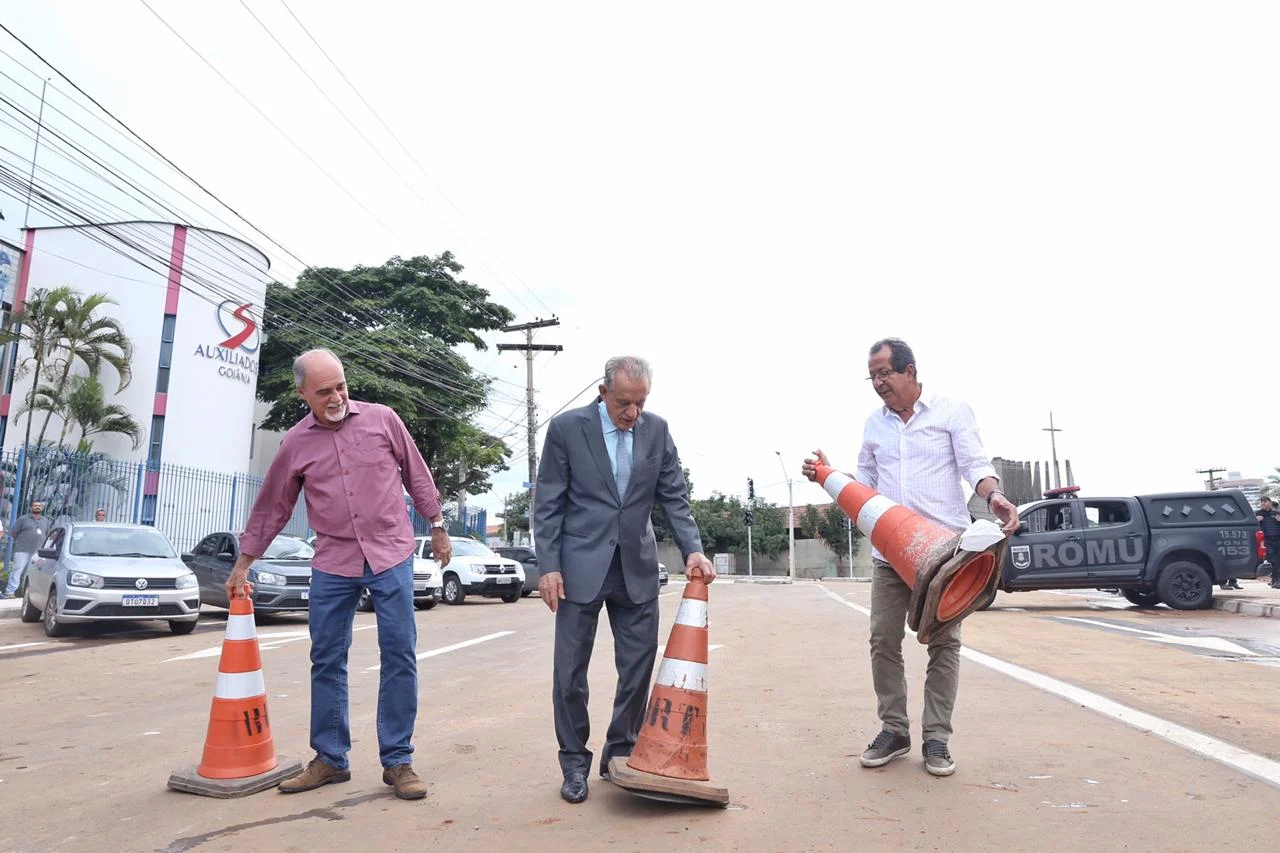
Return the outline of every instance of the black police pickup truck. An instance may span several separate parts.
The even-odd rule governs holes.
[[[1151,608],[1162,602],[1173,608],[1187,610],[1208,607],[1215,584],[1231,578],[1255,578],[1259,561],[1256,514],[1240,490],[1177,493],[1115,498],[1081,498],[1077,486],[1047,491],[1044,499],[1020,507],[1021,529],[1011,537],[998,589],[1008,591],[1066,588],[1118,589],[1134,605]]]

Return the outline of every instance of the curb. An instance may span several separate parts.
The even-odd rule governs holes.
[[[1214,597],[1213,602],[1213,609],[1236,613],[1249,616],[1280,619],[1280,604],[1270,604],[1247,601],[1237,598],[1224,598]]]

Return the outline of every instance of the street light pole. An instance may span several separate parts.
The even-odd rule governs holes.
[[[794,531],[795,521],[794,514],[793,481],[788,473],[782,458],[780,451],[775,451],[784,472],[784,476],[788,487],[789,519],[789,577],[795,579],[795,558]]]

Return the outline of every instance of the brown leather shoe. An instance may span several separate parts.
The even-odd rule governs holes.
[[[327,784],[349,781],[351,777],[350,770],[339,770],[332,767],[317,756],[312,760],[301,774],[282,781],[278,786],[278,790],[284,793],[295,793],[311,790]]]
[[[426,796],[427,788],[420,778],[414,771],[411,764],[406,763],[384,769],[383,778],[384,783],[395,787],[395,795],[399,798],[409,800],[420,799]]]

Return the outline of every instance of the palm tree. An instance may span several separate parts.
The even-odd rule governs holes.
[[[1266,476],[1265,481],[1261,489],[1261,496],[1270,497],[1274,500],[1280,498],[1280,468],[1277,468],[1275,473],[1270,474]]]
[[[82,453],[92,452],[92,436],[111,433],[126,435],[132,440],[133,448],[137,449],[143,442],[143,430],[123,406],[106,403],[103,386],[95,377],[75,376],[69,380],[65,397],[67,417],[80,428],[81,434],[78,451]]]
[[[105,304],[118,304],[104,293],[97,293],[84,297],[72,290],[56,307],[57,347],[62,353],[62,357],[50,361],[50,368],[56,371],[53,388],[55,397],[62,397],[67,391],[67,384],[77,360],[85,365],[90,376],[97,377],[103,362],[114,367],[119,378],[117,393],[125,388],[131,380],[130,362],[133,354],[132,344],[117,321],[111,317],[94,316],[98,309]],[[43,443],[54,410],[46,408],[46,416],[36,443]]]
[[[38,386],[48,364],[55,354],[62,336],[60,307],[77,295],[73,289],[64,286],[49,290],[39,287],[29,295],[20,311],[13,313],[10,329],[0,333],[0,343],[6,346],[16,341],[31,351],[16,363],[15,375],[22,376],[30,370],[34,373],[31,390],[26,399],[27,423],[23,445],[29,445]]]

